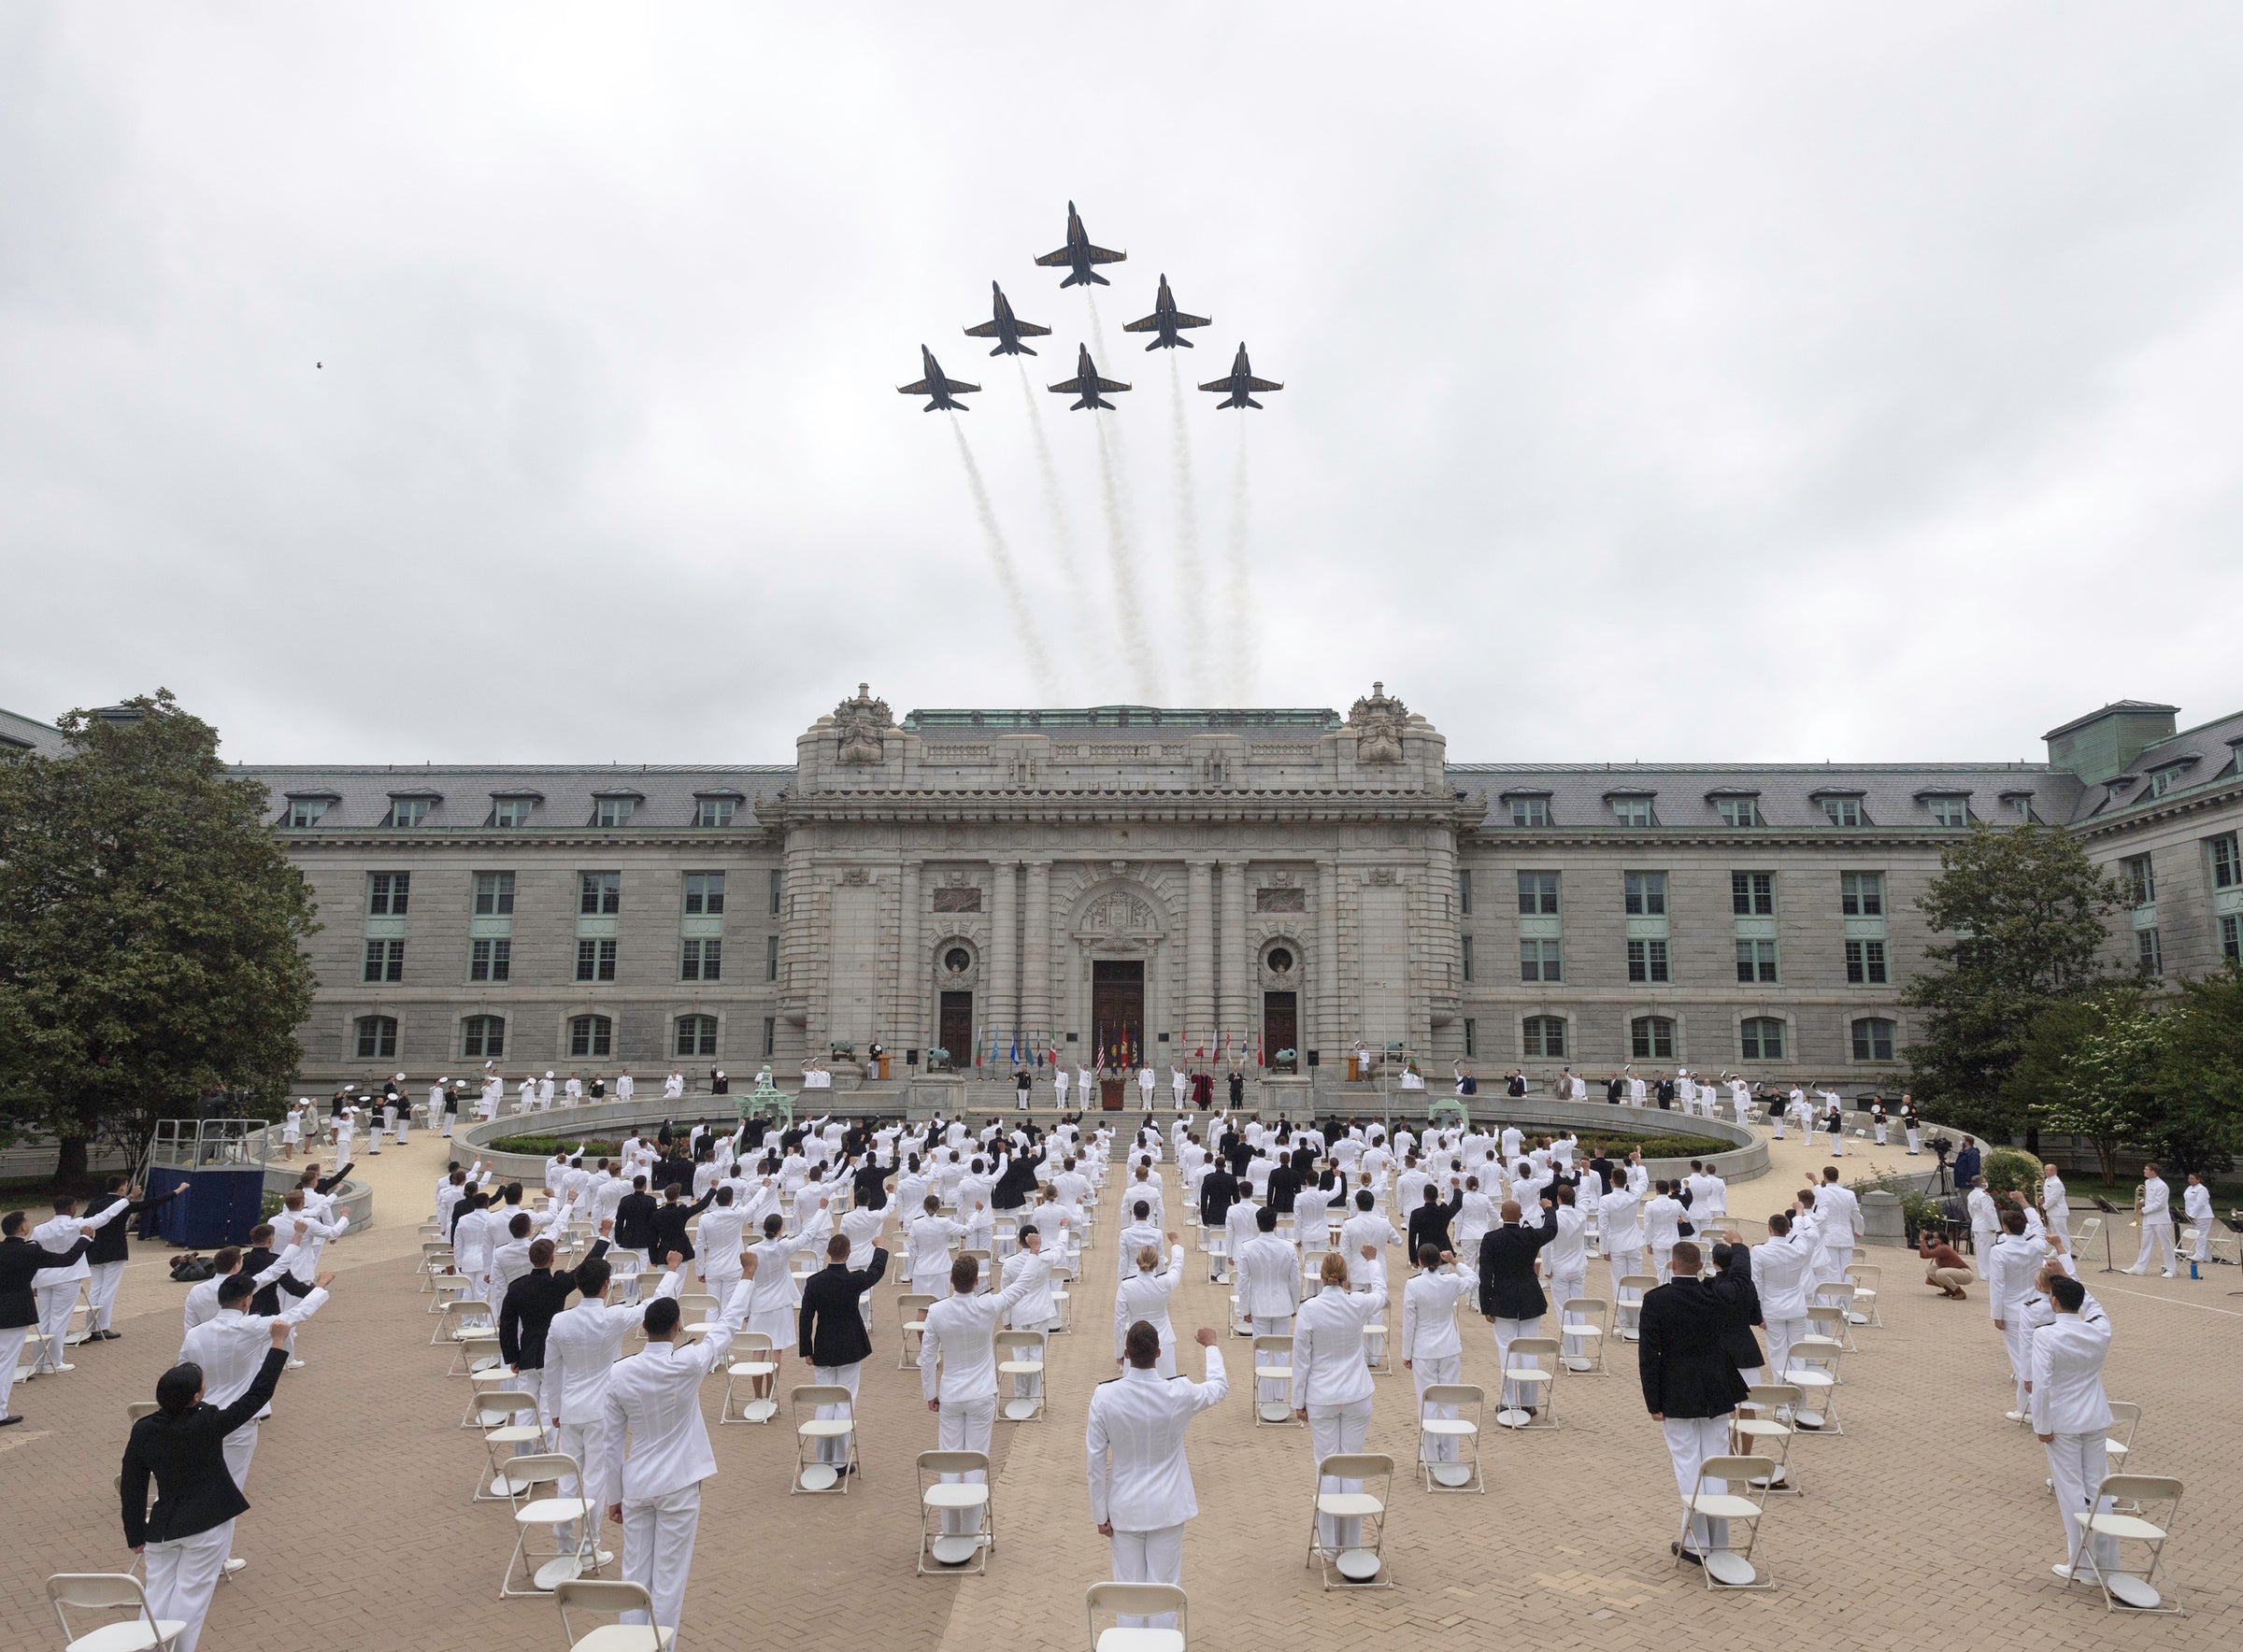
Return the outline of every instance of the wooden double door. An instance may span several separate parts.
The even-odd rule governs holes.
[[[1140,1061],[1145,1060],[1145,963],[1143,960],[1093,960],[1092,986],[1092,1034],[1093,1054],[1102,1049],[1108,1063],[1130,1059],[1114,1053],[1124,1049]]]

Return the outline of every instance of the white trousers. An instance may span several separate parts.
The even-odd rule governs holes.
[[[1835,1157],[1845,1155],[1843,1130],[1830,1132],[1829,1140],[1831,1155]]]
[[[122,1261],[108,1261],[92,1264],[89,1289],[92,1329],[105,1331],[108,1330],[115,1302],[126,1263]]]
[[[145,1547],[146,1594],[150,1611],[157,1619],[181,1620],[186,1627],[174,1645],[179,1652],[194,1652],[219,1580],[229,1554],[235,1520],[229,1519],[205,1531],[175,1541],[147,1543]]]
[[[861,1361],[838,1366],[813,1365],[813,1383],[845,1387],[851,1396],[845,1414],[854,1418],[862,1368]],[[844,1436],[821,1437],[818,1446],[819,1460],[837,1466],[846,1462],[849,1441]],[[817,1416],[820,1420],[836,1420],[844,1416],[844,1407],[836,1406],[819,1406]]]
[[[1661,1422],[1679,1490],[1686,1497],[1696,1488],[1699,1467],[1708,1458],[1729,1455],[1729,1416],[1703,1418],[1667,1418]],[[1728,1545],[1727,1520],[1693,1516],[1687,1546],[1695,1553],[1725,1549]],[[1710,1493],[1727,1490],[1726,1481],[1708,1481],[1704,1488]]]
[[[1461,1353],[1414,1358],[1410,1367],[1421,1418],[1428,1417],[1445,1420],[1453,1419],[1458,1413],[1455,1405],[1436,1405],[1429,1414],[1422,1401],[1426,1389],[1431,1386],[1457,1384],[1461,1379]],[[1437,1462],[1458,1460],[1460,1442],[1451,1434],[1424,1436],[1422,1460]]]
[[[1291,1335],[1293,1316],[1253,1316],[1251,1320],[1254,1336]],[[1288,1398],[1289,1382],[1284,1378],[1271,1379],[1257,1379],[1255,1396],[1257,1403],[1272,1402],[1284,1403]]]
[[[1671,1256],[1673,1247],[1671,1244],[1654,1244],[1650,1246],[1652,1272],[1662,1284],[1671,1282]]]
[[[697,1484],[654,1498],[622,1502],[624,1537],[622,1574],[625,1580],[640,1583],[650,1594],[655,1622],[673,1629],[679,1625],[701,1507],[701,1487]],[[621,1616],[624,1623],[645,1623],[645,1615],[634,1612]]]
[[[1313,1455],[1319,1463],[1332,1455],[1360,1453],[1364,1448],[1372,1410],[1371,1398],[1336,1404],[1313,1404],[1307,1407]],[[1325,1549],[1337,1550],[1355,1546],[1359,1543],[1361,1521],[1356,1517],[1335,1517],[1320,1514],[1318,1517],[1319,1545]],[[1321,1492],[1359,1492],[1362,1483],[1324,1476],[1320,1482]]]
[[[2190,1256],[2192,1260],[2200,1263],[2209,1262],[2211,1259],[2209,1245],[2212,1222],[2207,1219],[2195,1224],[2195,1242]]]
[[[1888,1127],[1885,1121],[1880,1119],[1874,1124],[1874,1138],[1876,1145],[1882,1146],[1888,1145]]]
[[[248,1477],[257,1441],[259,1422],[253,1419],[224,1437],[221,1446],[221,1451],[230,1474],[238,1489],[246,1493]]]
[[[0,1418],[13,1415],[9,1407],[22,1345],[31,1332],[32,1327],[21,1326],[0,1329]]]
[[[1541,1316],[1525,1319],[1497,1317],[1493,1323],[1497,1352],[1499,1371],[1507,1368],[1509,1345],[1516,1339],[1539,1337],[1541,1333]],[[1534,1396],[1526,1387],[1507,1379],[1501,1384],[1500,1403],[1506,1407],[1522,1407]]]
[[[603,1417],[588,1422],[553,1424],[554,1449],[577,1461],[585,1486],[596,1488],[605,1483],[607,1462],[612,1441]],[[578,1541],[576,1522],[561,1522],[553,1528],[557,1549],[565,1551],[574,1548]],[[565,1480],[556,1487],[557,1495],[564,1497],[579,1496],[579,1481]],[[595,1533],[602,1515],[596,1507],[591,1515]],[[546,1414],[549,1422],[555,1411],[549,1400]]]
[[[2027,1388],[2031,1374],[2031,1348],[2032,1328],[2021,1310],[2011,1312],[2004,1323],[2003,1335],[2007,1354],[2013,1374],[2014,1403],[2012,1410],[2025,1412],[2029,1405]]]
[[[1116,1582],[1150,1582],[1180,1586],[1183,1525],[1142,1531],[1115,1530],[1109,1539],[1112,1576]],[[1175,1614],[1162,1614],[1149,1616],[1121,1616],[1116,1618],[1119,1627],[1174,1629]]]
[[[2044,1446],[2067,1543],[2067,1562],[2079,1565],[2085,1528],[2072,1517],[2076,1511],[2085,1511],[2107,1473],[2107,1430],[2098,1430],[2086,1433],[2059,1433]],[[2099,1533],[2093,1540],[2094,1563],[2107,1571],[2116,1567],[2120,1559],[2117,1537]],[[2112,1502],[2107,1497],[2097,1506],[2097,1512],[2108,1512]]]
[[[1773,1383],[1785,1384],[1791,1346],[1807,1333],[1807,1322],[1804,1317],[1766,1317],[1764,1327],[1766,1333],[1768,1367]]]
[[[1638,1309],[1636,1303],[1623,1303],[1621,1294],[1621,1282],[1623,1277],[1642,1273],[1642,1253],[1639,1246],[1607,1251],[1611,1293],[1616,1308],[1616,1326],[1632,1329],[1636,1325]]]
[[[36,1291],[40,1344],[36,1369],[59,1369],[64,1363],[64,1337],[68,1330],[72,1309],[78,1301],[81,1281],[73,1279],[62,1284],[38,1287]]]
[[[993,1393],[984,1398],[961,1402],[943,1402],[938,1412],[938,1450],[971,1451],[988,1455],[992,1441],[996,1401]],[[944,1511],[943,1529],[946,1534],[964,1534],[979,1531],[982,1522],[981,1510],[951,1509]],[[965,1474],[943,1475],[945,1482],[985,1483],[987,1476],[978,1470]]]
[[[1909,1126],[1904,1131],[1907,1144],[1907,1152],[1911,1155],[1918,1155],[1921,1150],[1921,1132],[1918,1127]]]
[[[1581,1315],[1566,1316],[1562,1310],[1565,1302],[1586,1296],[1586,1274],[1584,1261],[1581,1271],[1569,1273],[1553,1273],[1550,1281],[1550,1295],[1553,1303],[1559,1307],[1562,1325],[1581,1322]],[[1579,1337],[1565,1337],[1562,1346],[1563,1354],[1568,1360],[1587,1357]]]
[[[2162,1273],[2167,1277],[2177,1274],[2175,1230],[2172,1221],[2168,1218],[2143,1220],[2141,1231],[2141,1243],[2136,1260],[2128,1272],[2134,1275],[2146,1275],[2152,1257],[2157,1260]]]
[[[1822,1251],[1827,1283],[1847,1284],[1846,1272],[1852,1260],[1853,1247],[1850,1246],[1825,1246]]]

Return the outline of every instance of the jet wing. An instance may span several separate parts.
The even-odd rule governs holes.
[[[1153,331],[1157,329],[1159,322],[1158,314],[1125,323],[1122,330],[1129,333],[1138,333]]]
[[[1130,384],[1099,377],[1095,382],[1098,390],[1102,392],[1128,392],[1131,388]]]
[[[927,379],[923,378],[911,384],[899,388],[899,393],[909,395],[931,395],[935,393]]]
[[[1034,336],[1048,335],[1052,332],[1051,328],[1021,320],[1015,320],[1015,330],[1018,335],[1025,336]]]
[[[1245,382],[1246,388],[1250,391],[1261,392],[1272,392],[1283,389],[1283,385],[1279,382],[1266,380],[1250,376]]]
[[[943,381],[943,389],[950,394],[957,394],[977,392],[981,388],[977,384],[950,379],[946,377]],[[1277,388],[1263,385],[1261,388]]]
[[[1211,319],[1183,314],[1179,312],[1175,318],[1174,325],[1179,328],[1203,327],[1211,325]]]
[[[1073,262],[1073,256],[1069,249],[1064,248],[1055,251],[1036,257],[1034,263],[1040,266],[1063,267],[1070,265]]]
[[[1049,391],[1055,393],[1066,393],[1079,395],[1083,393],[1083,380],[1080,375],[1071,378],[1054,383],[1048,386]]]
[[[1203,392],[1227,392],[1233,389],[1233,380],[1227,377],[1223,378],[1200,384],[1198,388]]]
[[[992,338],[999,336],[999,330],[994,320],[990,320],[964,329],[964,333],[966,336],[979,338]],[[1027,328],[1023,325],[1020,330],[1025,332]]]
[[[1126,261],[1126,252],[1108,249],[1093,246],[1086,249],[1086,257],[1091,263],[1107,263]]]

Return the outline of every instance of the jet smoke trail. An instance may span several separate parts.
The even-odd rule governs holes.
[[[1136,557],[1122,503],[1118,452],[1110,444],[1107,423],[1093,413],[1097,441],[1114,600],[1123,646],[1140,701],[1156,705],[1162,698],[1161,673],[1147,633],[1137,589]]]
[[[1258,616],[1253,612],[1248,555],[1250,489],[1246,420],[1240,416],[1229,527],[1226,608],[1235,629],[1229,656],[1229,679],[1235,705],[1250,705],[1258,670]]]
[[[1172,350],[1168,363],[1171,394],[1172,452],[1175,473],[1178,592],[1181,607],[1185,662],[1193,699],[1204,705],[1215,696],[1209,670],[1203,585],[1205,576],[1199,543],[1188,429],[1178,361]]]
[[[1093,614],[1093,599],[1083,572],[1075,534],[1064,505],[1064,497],[1048,443],[1043,406],[1036,387],[1030,382],[1024,362],[1015,359],[1023,397],[1028,406],[1033,445],[1053,534],[1055,552],[1066,586],[1071,608],[1070,620],[1077,625],[1087,623]]]
[[[971,452],[963,425],[952,415],[950,421],[977,514],[984,533],[986,548],[999,585],[1012,612],[1016,635],[1037,692],[1047,704],[1057,704],[1061,698],[1059,686],[991,504],[979,469]]]

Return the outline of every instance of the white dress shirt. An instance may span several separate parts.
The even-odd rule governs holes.
[[[1617,1250],[1639,1250],[1644,1243],[1641,1220],[1641,1202],[1633,1189],[1617,1187],[1599,1197],[1600,1230],[1604,1237],[1604,1251],[1608,1256]]]
[[[1455,1317],[1456,1305],[1477,1288],[1477,1275],[1451,1265],[1414,1275],[1405,1287],[1401,1333],[1401,1355],[1405,1361],[1461,1355],[1462,1346]]]
[[[1168,1316],[1168,1301],[1183,1276],[1184,1252],[1180,1245],[1172,1247],[1166,1270],[1149,1272],[1139,1268],[1125,1276],[1117,1291],[1114,1325],[1115,1356],[1122,1357],[1128,1325],[1143,1319],[1158,1329],[1164,1349],[1173,1350],[1174,1337]],[[1288,1247],[1288,1270],[1292,1265]]]
[[[1039,1287],[1048,1289],[1050,1260],[1038,1253],[1001,1292],[954,1295],[934,1303],[925,1313],[921,1350],[922,1399],[958,1403],[994,1397],[998,1386],[993,1338],[997,1325]]]
[[[1328,1285],[1302,1304],[1295,1317],[1290,1396],[1293,1408],[1297,1411],[1310,1405],[1342,1404],[1372,1398],[1374,1382],[1364,1359],[1364,1328],[1382,1318],[1388,1297],[1382,1286],[1358,1294],[1340,1287]]]
[[[2170,1221],[2170,1193],[2168,1185],[2158,1175],[2145,1179],[2141,1218],[2144,1223],[2155,1221]]]
[[[1299,1260],[1293,1246],[1272,1233],[1259,1233],[1242,1248],[1237,1259],[1241,1313],[1257,1317],[1280,1317],[1292,1315],[1298,1307],[1301,1273]]]
[[[555,1315],[549,1326],[546,1340],[543,1391],[553,1422],[579,1425],[593,1423],[603,1414],[609,1379],[628,1331],[643,1322],[647,1303],[616,1303],[585,1299]],[[652,1296],[678,1296],[683,1282],[682,1271],[665,1272]]]
[[[735,1334],[732,1325],[721,1322],[692,1346],[652,1341],[632,1357],[616,1362],[609,1375],[603,1413],[615,1448],[605,1454],[606,1484],[597,1502],[607,1504],[653,1499],[693,1486],[718,1472],[701,1411],[700,1386],[705,1377],[723,1361]]]
[[[1127,1367],[1119,1380],[1105,1383],[1093,1389],[1086,1431],[1089,1489],[1093,1521],[1125,1531],[1155,1531],[1183,1523],[1198,1512],[1183,1441],[1192,1416],[1221,1402],[1227,1396],[1227,1377],[1219,1348],[1207,1347],[1204,1382],[1195,1383],[1185,1377],[1162,1378],[1156,1371]]]
[[[1750,1247],[1752,1278],[1765,1320],[1805,1318],[1807,1309],[1807,1277],[1815,1248],[1801,1244],[1793,1237],[1772,1237]]]
[[[223,1308],[185,1333],[179,1355],[179,1362],[193,1362],[203,1368],[205,1403],[221,1407],[232,1403],[250,1388],[271,1349],[270,1328],[276,1321],[296,1327],[313,1315],[330,1297],[326,1289],[316,1289],[301,1298],[293,1299],[279,1316],[248,1316],[236,1308]]]
[[[2056,1313],[2051,1323],[2034,1331],[2031,1347],[2031,1417],[2036,1433],[2090,1433],[2107,1429],[2113,1420],[2101,1377],[2112,1334],[2107,1319],[2085,1320],[2080,1314]]]
[[[36,1246],[51,1250],[68,1250],[84,1234],[97,1231],[124,1212],[129,1206],[121,1201],[89,1218],[55,1215],[30,1231],[29,1238]],[[65,1265],[37,1269],[33,1280],[34,1287],[43,1289],[90,1277],[91,1266],[83,1255]]]

